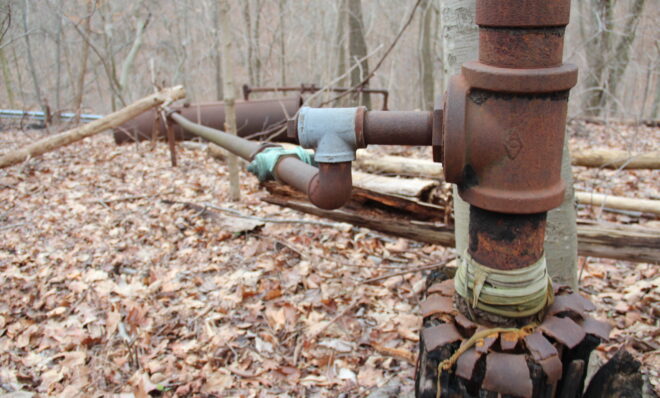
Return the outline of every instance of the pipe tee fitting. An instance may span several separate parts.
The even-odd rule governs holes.
[[[297,123],[297,133],[299,144],[306,148],[315,150],[314,161],[321,163],[335,163],[350,162],[356,159],[355,151],[359,148],[356,135],[356,119],[359,108],[327,108],[321,109],[317,108],[303,107],[299,112]]]

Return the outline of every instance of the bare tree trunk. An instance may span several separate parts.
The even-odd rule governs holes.
[[[28,63],[34,86],[36,101],[40,106],[46,116],[49,112],[41,92],[40,84],[35,65],[32,50],[30,39],[30,33],[28,27],[28,17],[29,7],[28,0],[24,0],[23,5],[23,19],[24,37],[28,59]]]
[[[587,116],[599,116],[609,108],[615,111],[619,108],[615,98],[617,89],[630,60],[630,51],[636,36],[636,32],[646,0],[635,0],[631,5],[621,32],[618,41],[614,44],[614,0],[593,0],[587,3],[589,9],[586,14],[583,7],[583,2],[579,2],[582,15],[591,15],[591,21],[584,21],[580,31],[583,40],[587,43],[585,52],[589,66],[586,83],[586,95],[583,104],[583,110]],[[587,33],[583,25],[589,25],[593,28]]]
[[[89,56],[90,44],[89,40],[84,40],[80,62],[81,62],[78,78],[76,95],[74,103],[74,109],[76,113],[75,123],[79,123],[79,116],[82,111],[82,105],[84,94],[85,77],[87,70],[87,64]],[[84,25],[85,34],[89,39],[91,31],[91,20],[94,7],[94,3],[88,0]]]
[[[362,12],[361,0],[348,0],[349,46],[350,64],[351,66],[358,62],[358,60],[362,60],[359,67],[353,69],[351,73],[351,87],[355,87],[359,85],[369,73],[368,61],[366,58],[368,52],[364,34],[364,26]],[[359,104],[365,106],[369,109],[371,108],[370,95],[362,93],[359,97]],[[365,83],[364,88],[369,86]]]
[[[420,32],[420,73],[422,90],[422,102],[421,109],[432,110],[434,101],[434,74],[432,46],[433,38],[432,39],[433,14],[434,14],[431,0],[425,0],[423,4],[424,13],[421,21]]]
[[[232,45],[232,40],[230,34],[230,28],[229,13],[230,9],[229,0],[222,0],[220,6],[220,16],[221,38],[223,45],[222,51],[223,55],[222,59],[223,63],[224,98],[226,115],[225,124],[225,131],[230,134],[237,134],[235,103],[235,91],[233,73],[233,68],[231,63]],[[238,164],[236,155],[228,154],[228,163],[230,182],[230,200],[235,201],[240,200],[240,190],[239,181]]]
[[[260,77],[261,71],[261,62],[259,54],[259,35],[261,8],[261,2],[257,0],[253,7],[251,7],[251,0],[244,0],[243,2],[242,13],[245,25],[247,40],[247,55],[246,59],[248,64],[247,67],[250,80],[250,84],[257,86],[261,85],[261,81]],[[252,11],[255,12],[254,22],[252,16]]]
[[[630,59],[630,51],[636,35],[637,28],[641,14],[646,0],[635,0],[631,8],[630,13],[625,26],[624,31],[614,51],[615,58],[608,77],[607,86],[609,88],[611,95],[615,95],[622,76],[628,66]],[[615,112],[618,107],[616,101],[612,101],[612,108]]]
[[[337,68],[335,73],[336,77],[345,75],[347,69],[346,54],[346,27],[348,20],[348,0],[338,0],[338,7],[335,42],[337,54]],[[340,79],[336,84],[341,87],[347,85],[348,77],[346,76]],[[333,105],[337,106],[341,106],[346,102],[344,99],[340,99]]]
[[[442,0],[440,12],[443,55],[443,86],[447,88],[449,79],[452,75],[460,73],[460,67],[465,62],[477,59],[478,41],[478,31],[473,19],[476,8],[476,0]],[[469,205],[459,197],[457,186],[453,186],[453,192],[456,246],[457,255],[462,257],[467,248],[469,213]]]
[[[56,48],[55,57],[56,69],[55,106],[55,124],[59,123],[60,119],[59,115],[61,110],[61,80],[62,70],[61,55],[61,51],[63,40],[63,28],[62,17],[58,14],[54,14],[57,19],[57,29],[55,42]]]
[[[215,33],[214,38],[214,47],[215,75],[216,93],[216,97],[218,100],[222,100],[224,96],[223,91],[222,68],[221,45],[220,29],[221,30],[219,19],[220,9],[219,10],[220,3],[216,0],[212,0],[213,5],[213,21]]]
[[[5,88],[7,95],[10,108],[15,108],[15,104],[14,95],[12,87],[12,80],[7,58],[6,58],[3,47],[0,47],[0,66],[2,70],[3,77]]]
[[[149,22],[149,16],[145,20],[138,19],[136,25],[135,38],[128,54],[122,63],[121,68],[121,73],[119,79],[119,85],[120,85],[123,97],[126,98],[126,92],[128,85],[128,78],[137,54],[138,53],[143,41],[143,33]]]
[[[280,86],[286,86],[286,44],[285,40],[286,26],[285,18],[286,14],[285,12],[286,8],[286,0],[279,0],[278,5],[280,29],[279,32],[279,42],[280,52],[279,56],[280,70]]]

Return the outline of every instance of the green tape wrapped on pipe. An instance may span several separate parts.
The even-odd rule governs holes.
[[[281,157],[294,156],[306,163],[315,166],[317,166],[313,158],[313,154],[300,147],[295,147],[292,149],[286,149],[279,147],[271,147],[264,150],[256,155],[247,168],[248,171],[256,175],[260,182],[262,182],[275,179],[274,170]]]

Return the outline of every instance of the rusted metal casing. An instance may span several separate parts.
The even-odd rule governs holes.
[[[509,1],[477,0],[476,22],[479,26],[479,61],[464,63],[461,75],[452,78],[445,98],[443,129],[444,150],[442,158],[447,181],[458,184],[460,196],[472,205],[495,212],[521,214],[545,212],[560,205],[563,199],[564,185],[560,177],[561,161],[569,89],[576,84],[577,70],[575,66],[562,63],[563,39],[565,27],[569,20],[570,0],[515,0]]]
[[[236,112],[238,135],[244,137],[271,129],[280,124],[284,125],[287,119],[295,115],[302,103],[301,98],[298,96],[289,98],[242,101],[236,101]],[[150,110],[140,115],[128,122],[114,129],[114,139],[117,144],[129,142],[148,140],[152,139],[153,129],[156,129],[155,134],[159,139],[166,137],[166,127],[160,117],[156,115],[156,110]],[[225,130],[224,124],[225,120],[224,102],[208,102],[210,103],[192,104],[170,108],[179,113],[187,119],[214,129]],[[175,124],[174,131],[176,140],[189,140],[197,137]],[[278,140],[287,141],[285,128],[275,139]]]

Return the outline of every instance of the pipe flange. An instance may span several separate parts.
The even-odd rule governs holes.
[[[462,75],[455,75],[450,78],[444,101],[444,109],[442,121],[443,131],[442,159],[445,178],[447,182],[458,184],[462,181],[466,155],[466,104],[468,88],[467,83]]]
[[[501,27],[524,27],[528,28],[552,26],[564,26],[568,24],[570,15],[570,0],[509,0],[505,1],[497,0],[478,0],[476,3],[476,12],[475,21],[478,26]]]
[[[577,67],[572,64],[564,64],[558,67],[529,69],[520,69],[504,68],[487,65],[476,61],[471,61],[463,64],[462,73],[470,87],[497,92],[520,93],[544,93],[564,91],[571,89],[577,82]]]

